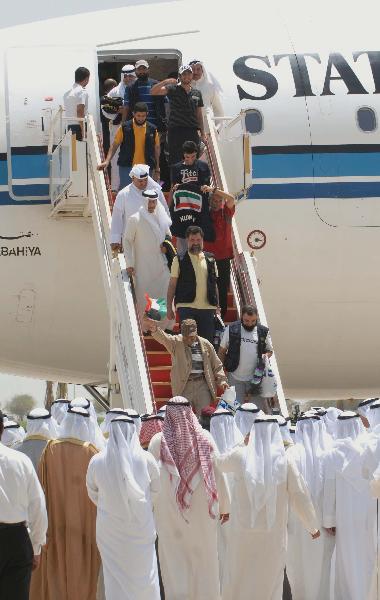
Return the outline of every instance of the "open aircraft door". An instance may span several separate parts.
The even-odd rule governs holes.
[[[7,147],[7,173],[9,194],[14,201],[49,201],[49,157],[47,151],[49,140],[50,125],[52,117],[63,102],[63,95],[73,85],[75,68],[82,66],[89,68],[91,75],[87,88],[89,95],[89,112],[98,116],[98,90],[97,59],[95,49],[81,46],[38,46],[34,47],[15,47],[7,50],[5,60],[5,104],[7,127],[6,135]],[[55,139],[54,144],[60,141]]]

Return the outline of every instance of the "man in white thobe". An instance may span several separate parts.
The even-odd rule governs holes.
[[[127,410],[126,409],[118,408],[112,408],[106,412],[105,420],[101,423],[100,428],[105,438],[108,439],[109,437],[109,430],[110,424],[112,420],[119,416],[128,416]]]
[[[47,444],[50,439],[56,439],[58,435],[58,426],[48,410],[41,408],[35,408],[27,416],[27,426],[26,435],[23,441],[14,448],[21,452],[22,452],[30,458],[36,471],[38,470],[38,465],[42,454],[45,449]]]
[[[189,63],[193,71],[192,88],[197,89],[201,92],[204,105],[204,111],[211,111],[214,117],[221,117],[224,113],[221,101],[222,89],[220,85],[212,75],[208,72],[206,70],[204,63],[200,60],[194,59]]]
[[[144,451],[141,447],[133,420],[124,416],[119,416],[111,421],[109,439],[106,449],[91,460],[87,473],[87,488],[90,499],[97,507],[97,522],[96,535],[103,566],[106,600],[159,600],[160,596],[155,545],[156,534],[152,506],[152,497],[159,491],[159,468],[152,455]]]
[[[58,427],[61,423],[67,412],[67,410],[69,406],[69,400],[65,399],[58,399],[52,403],[51,408],[51,412],[52,416],[58,425]]]
[[[10,447],[14,447],[20,443],[21,443],[25,436],[25,431],[23,427],[13,420],[8,419],[4,421],[4,428],[2,438],[2,442],[5,446]]]
[[[238,446],[244,444],[244,438],[237,426],[232,412],[222,408],[217,410],[211,415],[210,422],[210,432],[215,442],[219,453],[223,455],[229,452]],[[224,575],[224,567],[226,560],[226,551],[227,547],[230,523],[228,522],[222,525],[218,524],[218,550],[220,577],[222,583]],[[227,474],[227,485],[231,496],[233,485],[233,474]]]
[[[160,185],[149,176],[149,165],[137,164],[132,167],[130,174],[132,183],[123,188],[117,195],[115,203],[113,207],[110,239],[111,247],[114,252],[121,252],[124,233],[129,217],[136,213],[143,205],[143,191],[149,188],[157,191],[158,195],[158,200],[162,205],[169,216],[169,209],[162,191]]]
[[[361,470],[363,475],[370,483],[371,491],[376,500],[376,514],[373,525],[375,545],[375,555],[374,566],[371,579],[370,591],[366,600],[378,600],[380,597],[380,535],[379,516],[380,480],[380,403],[379,399],[370,399],[369,407],[366,412],[366,419],[370,429],[367,439],[363,444],[364,448],[361,463]]]
[[[98,423],[97,417],[94,405],[89,399],[82,397],[78,397],[70,401],[69,408],[77,407],[82,408],[89,412],[90,417],[88,424],[89,432],[89,436],[88,441],[94,445],[98,450],[102,450],[105,446],[105,442],[103,434]]]
[[[323,454],[326,450],[331,449],[330,436],[327,435],[325,426],[321,418],[311,411],[297,421],[295,438],[296,444],[287,450],[287,454],[295,463],[308,488],[316,512],[318,527],[321,531],[319,539],[314,543],[300,526],[294,515],[290,514],[288,530],[288,544],[286,566],[287,574],[292,591],[293,600],[328,600],[330,587],[331,560],[335,544],[335,539],[333,533],[321,528],[322,522],[323,492]]]
[[[263,416],[256,420],[250,434],[247,446],[237,448],[228,454],[218,457],[216,461],[220,469],[235,475],[231,507],[231,520],[223,585],[223,600],[282,600],[286,548],[286,533],[289,501],[305,528],[313,538],[318,538],[319,534],[315,512],[305,484],[293,462],[287,458],[276,418]]]
[[[220,588],[217,546],[217,521],[225,522],[228,518],[229,508],[229,494],[224,478],[214,466],[217,451],[211,436],[208,432],[202,429],[188,401],[182,397],[174,397],[167,405],[162,433],[155,434],[150,443],[149,450],[160,463],[161,490],[155,501],[154,510],[158,536],[158,548],[160,564],[166,600],[220,600]]]
[[[162,250],[162,245],[165,240],[166,236],[170,236],[171,221],[162,205],[158,201],[158,191],[148,189],[142,192],[143,204],[139,211],[131,216],[126,224],[124,239],[124,250],[128,275],[135,276],[136,294],[139,311],[142,317],[147,302],[146,293],[152,299],[166,298],[170,277],[170,271],[166,257]],[[172,330],[175,322],[166,319],[160,328]]]
[[[379,398],[369,398],[360,402],[357,409],[358,414],[361,416],[364,425],[368,430],[370,427],[369,422],[367,417],[372,404],[376,402]]]
[[[336,440],[333,449],[325,454],[323,459],[324,481],[323,527],[336,529],[335,592],[334,600],[367,600],[375,560],[374,528],[376,509],[376,502],[370,495],[368,481],[363,478],[361,467],[361,457],[366,434],[358,414],[347,410],[338,416],[335,430]]]
[[[250,433],[256,419],[264,414],[254,403],[248,402],[240,405],[237,409],[235,415],[235,421],[236,425],[244,438]]]

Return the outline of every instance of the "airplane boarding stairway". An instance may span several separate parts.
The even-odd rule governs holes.
[[[112,198],[106,187],[104,173],[96,169],[102,158],[102,149],[92,115],[87,116],[87,137],[85,142],[74,142],[69,131],[51,152],[51,178],[52,218],[69,217],[92,218],[98,253],[99,267],[101,272],[109,310],[111,335],[109,369],[110,403],[111,407],[121,406],[133,408],[141,413],[154,412],[170,398],[170,354],[152,338],[143,336],[139,317],[137,312],[133,284],[127,274],[124,255],[113,257],[109,242],[111,221]],[[234,257],[231,270],[231,291],[229,295],[226,322],[236,320],[240,306],[248,303],[257,305],[260,323],[268,325],[254,267],[254,259],[242,249],[235,221],[233,225],[233,237]],[[212,175],[212,184],[226,190],[227,184],[219,151],[214,123],[210,117],[206,117],[208,143],[206,152]],[[68,166],[74,164],[72,153],[77,163],[85,149],[88,178],[86,184],[88,191],[87,198],[83,195],[79,202],[77,197],[70,198],[72,174],[68,174]],[[277,396],[282,414],[287,415],[287,409],[275,355],[273,354],[271,363],[277,382]],[[62,172],[66,157],[66,174]]]

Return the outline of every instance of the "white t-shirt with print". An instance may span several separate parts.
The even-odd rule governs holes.
[[[240,381],[250,381],[253,377],[257,362],[258,356],[258,337],[257,326],[251,331],[246,331],[242,325],[241,328],[240,360],[238,367],[233,373],[234,378]],[[229,327],[226,327],[221,340],[220,347],[226,349],[229,345]],[[272,350],[272,349],[269,333],[266,340],[266,351]]]

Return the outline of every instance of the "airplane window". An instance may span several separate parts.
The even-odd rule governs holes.
[[[257,134],[261,132],[263,128],[263,118],[261,112],[257,110],[248,110],[245,115],[245,126],[247,132],[253,134]]]
[[[361,130],[365,132],[370,132],[374,131],[377,127],[377,120],[375,111],[371,108],[367,107],[361,107],[357,112],[357,119],[358,125]]]

